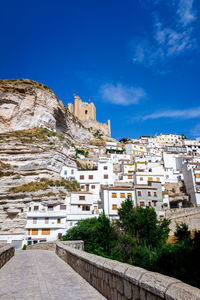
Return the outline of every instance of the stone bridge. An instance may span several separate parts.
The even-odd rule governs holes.
[[[124,299],[143,300],[158,300],[162,299],[173,300],[200,300],[200,290],[184,283],[176,279],[126,264],[87,253],[82,250],[84,244],[80,242],[58,242],[55,244],[40,244],[36,245],[36,250],[26,251],[16,251],[14,256],[14,247],[7,245],[0,248],[0,289],[0,300],[19,299],[32,299],[36,300],[45,299],[94,299],[107,299],[120,300]]]

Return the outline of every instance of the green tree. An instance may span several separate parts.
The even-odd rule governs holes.
[[[184,223],[179,223],[181,224],[176,223],[176,232],[175,230],[174,234],[177,239],[177,242],[186,241],[190,241],[190,232],[188,228],[188,225]]]
[[[150,245],[156,247],[162,245],[166,240],[168,236],[169,232],[169,227],[170,221],[166,219],[161,220],[163,221],[158,221],[156,213],[154,209],[150,207],[143,208],[141,207],[134,207],[132,200],[128,198],[122,203],[121,208],[118,209],[119,221],[118,223],[124,234],[128,234],[135,238],[136,242],[139,244],[143,244]]]
[[[79,221],[75,226],[67,231],[66,235],[63,236],[62,240],[83,240],[84,242],[85,251],[105,256],[109,256],[111,249],[111,243],[116,242],[115,235],[115,234],[110,221],[105,215],[105,213],[103,213],[97,218],[90,218],[83,220]]]

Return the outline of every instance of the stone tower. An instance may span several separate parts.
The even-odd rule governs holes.
[[[68,106],[68,107],[70,111],[71,112],[82,121],[96,120],[96,109],[93,103],[89,103],[85,102],[82,101],[79,96],[74,96],[74,102],[73,104],[69,103]]]
[[[97,121],[96,120],[96,109],[94,103],[90,103],[84,102],[81,100],[79,96],[74,96],[74,102],[73,104],[71,103],[68,104],[69,111],[75,115],[79,120],[81,120],[85,127],[89,128],[93,128],[94,130],[98,130],[102,132],[104,135],[109,136],[111,135],[110,120],[109,120],[105,123],[101,123]]]

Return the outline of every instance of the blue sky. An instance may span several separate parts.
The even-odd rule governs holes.
[[[125,0],[81,0],[73,1],[63,0],[53,1],[49,0],[19,1],[10,0],[1,2],[0,19],[1,30],[0,49],[0,75],[1,79],[14,78],[27,78],[41,82],[49,86],[64,103],[72,102],[74,93],[78,95],[85,101],[92,97],[97,109],[97,119],[102,122],[111,121],[112,136],[118,139],[125,137],[138,137],[142,135],[153,135],[161,133],[170,133],[185,134],[188,138],[200,137],[200,1],[196,0]]]

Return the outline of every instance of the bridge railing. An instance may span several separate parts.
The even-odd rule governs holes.
[[[158,300],[162,299],[171,300],[200,300],[200,290],[184,283],[176,279],[157,273],[148,271],[144,269],[95,255],[83,252],[80,243],[78,247],[78,241],[70,241],[65,243],[61,242],[56,242],[56,254],[67,263],[103,295],[108,299],[130,299],[153,300]]]
[[[10,244],[0,244],[0,268],[2,267],[14,256],[15,250],[14,246]]]

